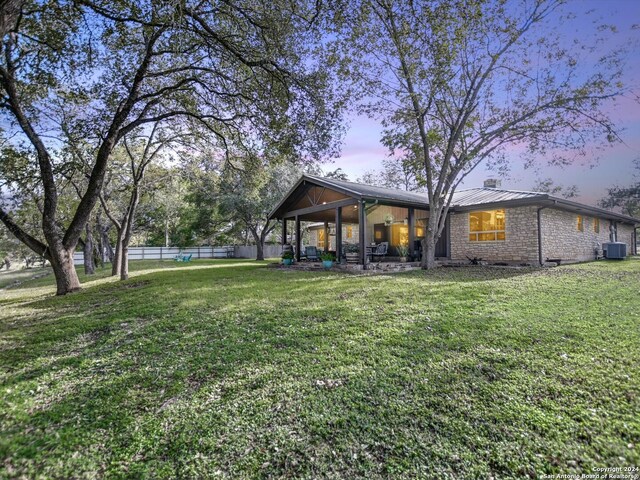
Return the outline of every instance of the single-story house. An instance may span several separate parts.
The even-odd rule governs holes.
[[[636,254],[636,228],[640,223],[639,219],[538,192],[506,190],[497,187],[496,181],[486,181],[484,188],[472,188],[455,192],[443,232],[436,246],[436,258],[462,262],[474,257],[489,262],[539,265],[549,261],[576,262],[592,260],[603,255],[602,244],[613,241],[626,243],[626,254]],[[357,261],[366,266],[372,246],[385,242],[388,249],[385,261],[394,261],[407,252],[411,260],[418,261],[422,252],[421,243],[429,213],[426,194],[380,187],[309,175],[303,175],[270,214],[270,218],[282,220],[282,243],[292,243],[298,260],[303,252],[302,229],[307,227],[311,244],[325,251],[340,252],[339,258],[344,260],[345,252],[358,252]],[[293,223],[292,236],[288,228]]]

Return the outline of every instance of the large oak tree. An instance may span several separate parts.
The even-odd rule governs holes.
[[[73,263],[73,254],[98,199],[113,150],[128,133],[159,121],[179,118],[208,135],[221,148],[260,149],[265,137],[260,131],[272,131],[269,141],[285,152],[316,152],[329,150],[335,129],[338,110],[326,94],[328,82],[315,60],[308,58],[309,47],[318,36],[314,23],[318,13],[315,2],[191,1],[162,2],[125,0],[52,0],[5,3],[21,8],[16,20],[2,23],[8,27],[2,38],[0,69],[0,112],[8,128],[11,149],[19,149],[31,158],[42,193],[42,238],[15,222],[9,209],[0,205],[0,221],[23,243],[52,262],[59,295],[81,288]],[[59,154],[60,148],[81,138],[92,146],[90,156],[81,163],[90,165],[89,175],[74,213],[63,225],[59,218],[58,179],[78,167]]]
[[[564,13],[562,0],[523,0],[514,2],[487,0],[441,0],[429,1],[359,0],[336,10],[336,50],[343,62],[345,74],[361,89],[360,110],[382,120],[384,144],[407,165],[412,165],[419,183],[425,188],[430,211],[424,245],[423,267],[430,268],[435,265],[435,245],[443,230],[453,194],[460,183],[474,168],[486,161],[499,164],[508,159],[507,148],[516,146],[528,159],[539,158],[561,164],[587,154],[593,139],[604,139],[604,143],[618,140],[615,126],[604,107],[625,90],[621,82],[626,52],[622,49],[603,54],[598,48],[609,44],[614,29],[604,27],[591,32],[581,31],[581,37],[574,41],[563,34],[573,15]]]

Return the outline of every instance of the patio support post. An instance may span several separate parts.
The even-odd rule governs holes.
[[[408,210],[408,236],[409,258],[411,261],[416,260],[412,257],[414,257],[414,252],[415,230],[415,211],[413,207],[409,207]]]
[[[287,242],[287,220],[288,219],[284,218],[282,220],[282,245],[285,245]]]
[[[361,201],[358,205],[359,225],[359,242],[360,262],[363,266],[366,265],[367,260],[366,251],[366,219],[365,202]]]
[[[324,246],[323,244],[324,253],[328,253],[330,244],[329,239],[329,230],[328,223],[326,220],[324,223]]]
[[[342,259],[342,207],[337,207],[335,214],[335,225],[336,233],[335,238],[336,256],[336,260],[339,264]]]
[[[300,261],[301,249],[301,238],[300,219],[298,215],[296,215],[295,218],[295,258],[298,263]]]

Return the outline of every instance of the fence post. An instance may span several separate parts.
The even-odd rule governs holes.
[[[163,248],[161,245],[160,250],[160,259],[162,262],[163,258]]]
[[[198,259],[202,258],[201,257],[200,252],[200,246],[198,246]]]
[[[142,258],[143,261],[145,258],[145,247],[143,246],[141,250]]]

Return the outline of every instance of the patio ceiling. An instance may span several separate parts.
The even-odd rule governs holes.
[[[285,215],[288,219],[297,214],[301,220],[310,221],[329,221],[329,216],[335,219],[335,208],[338,206],[352,205],[357,202],[357,198],[350,193],[339,188],[335,189],[329,186],[319,185],[303,176],[299,182],[293,187],[278,205],[271,214],[269,218],[281,218]],[[322,206],[326,204],[326,208]]]
[[[301,221],[322,222],[335,223],[335,208],[330,208],[328,209],[302,215],[299,217]],[[342,223],[358,223],[358,209],[353,205],[342,206]]]

